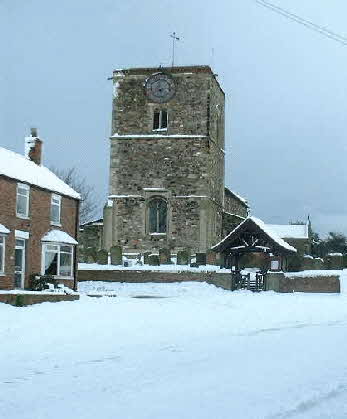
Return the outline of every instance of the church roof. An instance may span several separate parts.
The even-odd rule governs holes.
[[[230,195],[234,198],[241,202],[241,203],[247,207],[249,207],[248,201],[244,198],[238,194],[227,187],[225,187],[225,193],[226,195]]]
[[[63,195],[71,197],[76,199],[80,199],[80,195],[45,166],[39,165],[19,154],[4,148],[0,146],[0,176],[3,175],[9,178],[45,189]]]

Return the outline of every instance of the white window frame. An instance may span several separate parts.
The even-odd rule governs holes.
[[[153,118],[153,131],[167,131],[168,129],[169,121],[168,114],[168,110],[166,109],[157,110],[159,109],[155,110],[154,109]],[[154,115],[157,113],[159,113],[159,128],[154,128]],[[166,113],[166,120],[167,122],[166,127],[163,128],[162,125],[162,116],[164,110]]]
[[[29,218],[30,195],[30,186],[27,184],[21,183],[17,183],[16,205],[16,216],[20,218],[25,218],[25,219]],[[26,202],[26,207],[25,214],[23,213],[19,213],[18,210],[18,198],[19,196],[24,197],[27,199]],[[24,194],[20,192],[19,191],[20,188],[26,190],[26,194]]]
[[[2,256],[2,264],[0,264],[0,276],[6,275],[5,274],[5,260],[6,254],[5,250],[6,246],[6,236],[4,235],[0,235],[0,252]]]
[[[58,251],[57,268],[57,275],[52,275],[56,278],[67,279],[74,279],[74,258],[75,246],[70,244],[62,243],[50,242],[46,242],[42,244],[42,256],[41,261],[42,259],[41,268],[41,274],[45,276],[45,264],[46,246],[54,246],[56,247]],[[61,253],[65,253],[60,251],[62,246],[65,247],[70,247],[71,249],[71,267],[70,274],[69,276],[65,276],[60,274],[60,265]]]
[[[52,194],[51,197],[51,207],[50,220],[52,225],[56,225],[61,226],[61,204],[62,198],[60,195],[56,194]],[[58,221],[54,220],[52,220],[53,210],[53,206],[57,206],[58,207],[59,219]],[[55,201],[57,202],[54,202]]]

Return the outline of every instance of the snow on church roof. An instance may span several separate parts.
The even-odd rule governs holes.
[[[0,148],[0,174],[16,180],[30,184],[41,188],[77,199],[80,199],[80,195],[74,190],[59,178],[51,171],[47,168],[39,165],[19,154],[1,147]]]
[[[248,206],[248,202],[247,199],[244,198],[234,191],[227,187],[225,187],[225,191],[228,195],[228,193],[232,195],[241,202],[247,206]]]
[[[285,238],[290,239],[288,238],[297,239],[307,239],[308,237],[308,226],[307,224],[301,225],[281,225],[267,224],[268,227],[277,234],[280,238],[285,239]]]

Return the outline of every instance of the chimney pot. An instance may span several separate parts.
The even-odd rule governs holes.
[[[30,137],[26,137],[25,140],[25,157],[38,165],[41,165],[42,161],[42,146],[43,142],[37,137],[37,129],[35,128],[31,128],[31,133]]]

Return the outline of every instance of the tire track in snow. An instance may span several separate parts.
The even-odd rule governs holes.
[[[324,323],[306,323],[298,324],[287,326],[279,327],[265,328],[252,331],[251,332],[242,334],[243,333],[236,335],[239,336],[254,336],[265,333],[277,332],[287,330],[295,329],[308,328],[315,327],[336,326],[340,326],[346,324],[346,320],[340,320],[338,321],[332,321]]]
[[[293,408],[283,412],[278,413],[274,415],[268,416],[268,419],[288,419],[293,418],[299,415],[308,413],[311,410],[315,408],[321,404],[325,402],[336,398],[347,392],[347,384],[340,384],[334,389],[324,394],[321,394],[303,401],[299,403]]]

